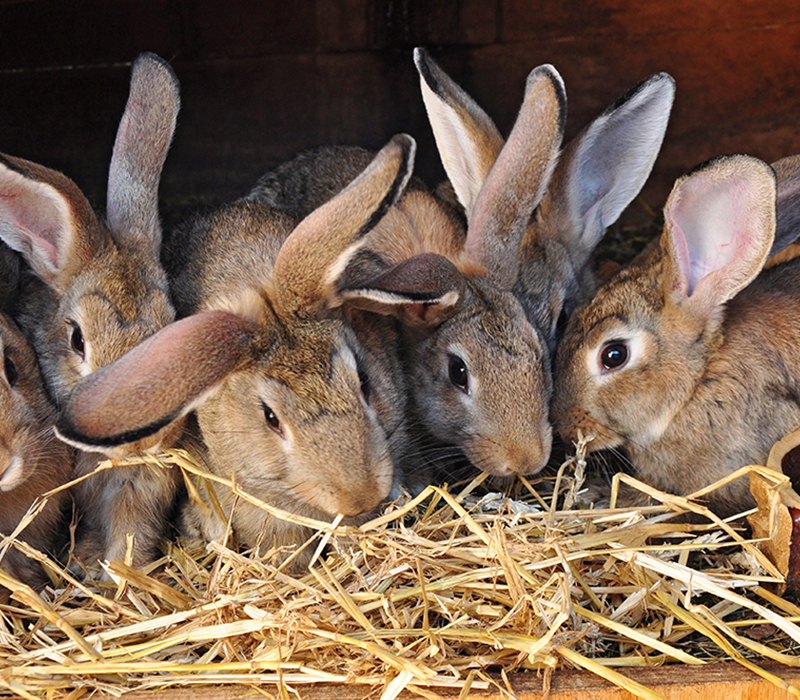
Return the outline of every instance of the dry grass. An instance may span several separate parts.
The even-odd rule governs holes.
[[[692,499],[662,494],[626,476],[616,477],[648,493],[660,505],[639,509],[578,510],[584,463],[582,446],[577,456],[563,465],[554,484],[522,482],[527,495],[513,502],[499,494],[485,494],[479,478],[454,495],[436,487],[358,528],[318,522],[312,565],[302,576],[292,576],[288,568],[232,550],[221,543],[171,545],[164,558],[143,572],[116,561],[105,566],[110,583],[83,583],[43,556],[55,586],[40,595],[0,573],[0,582],[12,591],[11,604],[0,606],[0,692],[23,697],[76,698],[94,688],[118,695],[132,689],[154,689],[177,685],[277,683],[284,690],[296,683],[360,683],[376,697],[393,698],[403,689],[434,698],[438,687],[483,688],[495,683],[489,670],[586,668],[642,697],[661,697],[615,672],[614,667],[671,663],[700,664],[731,658],[799,696],[800,690],[756,667],[764,659],[800,666],[800,608],[770,593],[767,587],[780,576],[772,564],[731,522],[722,521]],[[221,483],[229,483],[202,471],[182,452],[148,459],[149,468],[174,468]],[[747,467],[760,473],[777,495],[787,478],[763,467]],[[702,523],[675,523],[675,514],[693,513]],[[297,521],[296,517],[262,503],[275,517]],[[9,537],[1,546],[27,547]],[[237,489],[237,498],[258,502]]]

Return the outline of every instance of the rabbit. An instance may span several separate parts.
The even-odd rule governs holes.
[[[123,354],[174,318],[167,278],[159,260],[161,233],[157,203],[160,174],[174,131],[179,104],[178,83],[167,62],[152,54],[142,54],[133,64],[129,99],[117,133],[109,174],[106,222],[99,219],[76,184],[64,175],[49,168],[14,157],[0,155],[0,181],[4,194],[0,206],[0,239],[21,253],[30,269],[24,276],[16,322],[36,351],[47,391],[60,407],[80,380]],[[127,533],[135,534],[133,564],[139,567],[153,558],[178,484],[178,473],[131,467],[101,472],[75,486],[75,496],[81,516],[76,556],[86,562],[125,557]],[[141,450],[155,451],[174,442],[180,434],[179,426],[171,425],[160,434],[124,448],[97,450],[109,457],[124,457]],[[93,471],[100,459],[95,453],[79,453],[75,471],[80,476]]]
[[[351,305],[398,316],[404,324],[404,351],[415,411],[426,429],[445,444],[454,444],[478,468],[499,476],[536,473],[548,463],[552,438],[548,410],[552,390],[550,360],[555,326],[549,316],[532,327],[522,301],[530,308],[538,304],[556,317],[581,268],[569,268],[568,247],[555,238],[573,236],[589,253],[594,244],[583,243],[579,223],[563,225],[556,197],[548,187],[553,169],[560,175],[561,189],[578,190],[592,177],[598,199],[613,200],[615,209],[590,201],[610,224],[643,184],[662,140],[675,86],[669,76],[655,76],[603,114],[571,148],[572,158],[564,164],[555,162],[563,133],[566,99],[561,79],[551,65],[535,69],[528,78],[525,102],[506,146],[489,117],[436,65],[423,49],[414,51],[423,94],[445,168],[464,209],[459,211],[443,199],[441,186],[433,198],[419,183],[408,188],[395,213],[390,212],[370,236],[369,248],[382,259],[371,280],[367,265],[357,270],[357,257],[338,284]],[[309,151],[260,178],[250,195],[290,213],[303,214],[339,188],[367,153],[359,148],[329,147]],[[439,253],[456,264],[461,280],[453,278],[448,304],[403,304],[387,295],[398,288],[403,267],[423,253]],[[541,291],[520,294],[523,279],[531,290],[536,274]],[[519,246],[523,231],[527,245],[520,271]],[[615,154],[621,159],[619,168],[607,163]],[[463,210],[471,224],[465,231]],[[390,278],[384,270],[394,264]]]
[[[738,155],[714,159],[677,180],[664,209],[665,225],[659,241],[602,287],[590,304],[572,315],[557,352],[555,389],[552,412],[555,427],[566,439],[575,439],[578,430],[594,436],[589,449],[624,448],[639,478],[667,492],[683,495],[702,489],[747,464],[763,464],[773,443],[800,425],[800,322],[800,260],[794,258],[761,272],[772,246],[776,228],[776,184],[773,169],[753,157]],[[738,479],[708,495],[710,505],[722,516],[740,512],[753,504],[746,479]]]
[[[65,484],[71,479],[73,467],[73,450],[57,439],[53,431],[57,413],[47,396],[34,352],[12,320],[4,313],[0,313],[0,342],[3,364],[0,374],[0,534],[11,535],[36,499],[49,491]],[[45,506],[20,533],[19,538],[42,552],[54,551],[63,534],[65,507],[69,501],[67,492],[63,491],[49,498]],[[37,589],[44,587],[48,580],[40,564],[11,546],[0,561],[0,565],[15,578]]]
[[[359,344],[345,321],[335,280],[368,234],[401,193],[412,171],[415,142],[401,134],[390,141],[356,181],[296,225],[291,217],[246,197],[200,217],[175,231],[164,254],[180,319],[161,330],[119,360],[85,378],[72,393],[59,418],[59,430],[78,443],[111,445],[142,438],[194,409],[202,441],[191,441],[195,456],[214,473],[234,480],[248,493],[287,511],[327,521],[339,514],[356,523],[385,499],[394,481],[394,451],[403,449],[397,437],[402,431],[404,397],[397,369],[380,353],[372,353]],[[298,546],[310,536],[309,528],[277,519],[241,499],[235,507],[231,493],[215,485],[225,513],[241,543],[265,555],[274,548]],[[226,523],[190,503],[181,514],[184,530],[213,540],[223,536]],[[308,562],[307,551],[295,560],[296,567]],[[132,407],[126,398],[132,394],[143,398]]]

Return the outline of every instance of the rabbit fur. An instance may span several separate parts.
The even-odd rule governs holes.
[[[164,255],[180,320],[161,330],[114,364],[83,380],[62,413],[60,427],[82,443],[117,443],[140,438],[194,409],[200,434],[187,436],[193,452],[212,472],[235,481],[246,492],[267,503],[295,514],[328,521],[339,513],[354,520],[373,510],[389,494],[394,475],[393,456],[404,448],[403,421],[404,396],[399,368],[391,366],[390,355],[358,342],[345,318],[335,280],[367,235],[401,193],[411,173],[415,144],[409,136],[395,136],[351,185],[300,222],[247,197],[200,216],[174,232]],[[302,544],[312,533],[307,527],[277,518],[252,503],[236,498],[227,488],[213,485],[225,516],[191,501],[181,516],[186,530],[213,540],[224,536],[229,521],[242,544],[266,554]],[[147,393],[147,399],[132,412],[119,397],[131,393]],[[306,551],[294,560],[299,567],[309,559]]]
[[[337,283],[349,306],[399,318],[403,329],[402,359],[412,392],[412,415],[426,433],[445,444],[455,445],[475,465],[494,474],[531,473],[543,467],[549,456],[551,431],[545,416],[537,423],[526,406],[543,392],[538,365],[542,350],[508,284],[502,281],[507,259],[517,256],[513,241],[489,239],[475,243],[467,237],[462,213],[434,196],[418,181],[414,181],[403,197],[372,232],[368,244],[369,253],[355,257]],[[528,172],[532,194],[515,193],[530,199],[540,196],[558,150],[563,126],[563,87],[557,73],[548,65],[533,72],[528,82],[525,106],[511,139],[517,160],[532,159]],[[328,147],[303,154],[260,179],[250,196],[297,214],[310,202],[323,201],[341,186],[366,153],[358,148]],[[419,285],[417,267],[434,264],[440,269],[434,290]],[[503,204],[486,204],[487,218],[504,216]],[[451,378],[461,371],[460,386]]]
[[[30,270],[25,275],[16,319],[37,353],[48,392],[57,405],[62,405],[80,380],[119,357],[174,318],[166,276],[159,260],[161,236],[157,203],[160,174],[173,134],[179,107],[178,82],[166,62],[152,54],[143,54],[133,64],[129,99],[119,127],[110,166],[106,219],[101,221],[75,183],[59,172],[18,158],[0,155],[0,181],[6,194],[0,203],[0,238],[23,256]],[[139,566],[152,559],[177,488],[176,473],[133,467],[104,471],[76,486],[75,496],[81,516],[76,557],[88,564],[100,559],[124,558],[128,533],[134,533],[133,564]],[[160,434],[122,448],[104,450],[106,456],[123,457],[141,450],[156,450],[178,439],[179,428],[173,425]],[[98,455],[82,451],[77,457],[77,475],[92,473],[99,460]]]
[[[665,225],[660,240],[603,286],[593,300],[570,319],[557,353],[556,382],[552,413],[555,426],[566,439],[576,439],[578,430],[594,436],[589,449],[624,448],[639,478],[668,492],[685,495],[698,491],[747,464],[763,464],[773,443],[800,425],[800,394],[797,379],[800,362],[800,325],[792,321],[800,315],[800,262],[795,258],[761,272],[774,241],[776,226],[776,183],[771,167],[748,156],[729,156],[705,163],[677,181],[664,209]],[[721,515],[730,515],[753,505],[746,479],[738,479],[708,495],[709,502]]]
[[[0,342],[3,364],[0,374],[0,510],[0,531],[6,536],[12,534],[35,501],[46,493],[67,483],[72,475],[74,455],[70,447],[57,439],[53,431],[57,413],[46,392],[34,352],[8,314],[17,298],[20,275],[20,259],[14,252],[0,244]],[[66,492],[62,491],[49,497],[45,506],[17,536],[42,553],[53,552],[64,540],[65,516],[70,500]],[[0,563],[3,568],[20,581],[38,589],[49,581],[40,565],[12,545],[6,551]]]
[[[582,201],[596,230],[601,215],[609,225],[641,187],[661,144],[674,88],[669,76],[656,76],[631,99],[610,109],[570,146],[571,158],[557,163],[567,103],[560,77],[551,65],[535,69],[528,78],[525,100],[507,145],[488,116],[421,48],[414,52],[423,94],[442,159],[462,209],[451,205],[452,198],[434,197],[417,181],[370,236],[369,248],[380,258],[356,258],[338,284],[354,306],[398,316],[404,327],[404,357],[415,413],[425,430],[446,444],[454,444],[479,468],[498,475],[537,473],[549,460],[552,435],[547,411],[552,390],[550,360],[556,321],[566,298],[582,299],[592,285],[586,272],[588,256],[602,233],[592,230],[593,242],[586,242],[585,224],[563,191],[572,196],[591,177],[596,183],[597,199]],[[335,146],[307,151],[259,179],[250,196],[297,216],[335,193],[368,154],[360,148]],[[411,291],[414,282],[403,268],[412,266],[416,255],[439,254],[454,264],[442,277],[449,278],[447,303],[410,305],[391,298],[395,290]],[[609,164],[614,154],[623,161],[617,170]],[[554,189],[550,176],[555,168],[558,184]],[[578,239],[572,246],[562,238]],[[453,371],[463,384],[453,382]],[[612,200],[601,207],[597,200]],[[470,228],[464,228],[464,211]]]

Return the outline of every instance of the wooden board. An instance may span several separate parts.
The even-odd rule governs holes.
[[[784,700],[795,696],[734,663],[720,663],[697,667],[667,666],[656,668],[620,669],[621,673],[643,685],[673,700]],[[567,671],[562,670],[554,674],[551,684],[549,700],[631,700],[634,696],[587,672]],[[236,700],[246,697],[261,697],[248,686],[220,687],[187,687],[158,691],[158,697],[167,700]],[[296,686],[299,697],[307,700],[349,700],[369,696],[379,697],[380,689],[371,694],[368,686],[323,684],[318,686]],[[544,691],[542,681],[535,673],[516,673],[509,676],[510,688],[519,700],[541,700]],[[800,686],[800,668],[789,669],[778,665],[767,665],[765,669],[785,680]],[[469,697],[490,700],[508,700],[509,695],[495,691],[482,691],[472,690]],[[151,700],[154,695],[152,691],[126,693],[125,700]],[[442,698],[457,698],[460,691],[435,689]],[[277,696],[277,687],[263,685],[262,689]],[[405,691],[400,697],[408,699],[421,696]],[[97,695],[105,700],[113,700],[111,695]],[[290,692],[289,697],[298,697]]]
[[[379,147],[394,133],[405,130],[419,140],[418,172],[435,183],[442,175],[410,57],[414,45],[426,46],[507,132],[513,122],[528,71],[539,63],[552,62],[564,76],[569,96],[568,135],[573,135],[631,85],[655,71],[667,71],[677,79],[678,94],[667,138],[643,201],[658,211],[675,177],[703,159],[729,152],[747,152],[770,161],[800,151],[800,75],[796,68],[800,42],[800,3],[782,0],[767,3],[754,0],[679,0],[674,3],[634,0],[540,0],[443,0],[434,4],[426,0],[245,0],[236,3],[129,0],[62,3],[52,0],[0,0],[0,25],[5,30],[0,52],[0,150],[62,168],[102,206],[113,135],[125,102],[130,62],[140,51],[153,50],[171,61],[183,85],[183,111],[161,191],[169,223],[199,204],[219,202],[243,194],[260,174],[306,147],[333,142]]]

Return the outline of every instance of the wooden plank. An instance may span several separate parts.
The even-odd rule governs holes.
[[[481,45],[497,42],[500,37],[501,23],[500,0],[462,0],[458,2],[431,2],[427,0],[406,0],[400,3],[383,0],[379,4],[383,6],[386,23],[385,29],[388,41],[396,46],[435,45]]]
[[[353,50],[369,48],[371,42],[370,7],[367,0],[347,0],[334,4],[320,0],[241,0],[223,5],[213,0],[180,3],[146,0],[60,2],[56,0],[29,0],[22,2],[0,3],[0,24],[4,29],[0,52],[0,70],[49,69],[73,66],[98,66],[130,61],[141,51],[150,50],[170,59],[202,61],[330,50]]]
[[[649,688],[674,700],[786,700],[794,696],[787,690],[776,686],[739,665],[731,662],[696,667],[672,666],[645,668],[619,669],[621,673]],[[561,670],[555,673],[552,679],[549,700],[632,700],[633,695],[614,686],[591,673]],[[197,687],[192,686],[158,691],[158,697],[167,700],[238,700],[245,697],[252,697],[252,688],[245,686],[227,686]],[[308,700],[359,699],[369,695],[369,686],[357,685],[321,684],[296,686],[300,698]],[[540,700],[544,692],[543,681],[534,672],[509,674],[509,683],[518,700]],[[771,664],[763,667],[785,681],[800,685],[800,669]],[[509,695],[496,690],[480,691],[472,689],[469,696],[489,700],[507,700]],[[155,691],[135,691],[125,695],[126,700],[151,700]],[[436,688],[435,692],[444,698],[457,698],[460,691]],[[275,685],[261,685],[262,690],[276,694]],[[399,697],[407,699],[420,697],[405,691]],[[112,700],[112,696],[101,694],[95,697]],[[498,683],[505,687],[504,682],[497,677]]]
[[[183,3],[170,3],[151,0],[108,2],[101,0],[82,0],[78,2],[61,2],[57,0],[29,0],[0,4],[0,24],[3,28],[3,40],[0,44],[0,69],[17,70],[24,68],[48,69],[58,67],[89,65],[103,65],[130,60],[143,50],[149,50],[171,58],[183,41],[184,30],[183,25],[184,17],[180,10]]]
[[[290,53],[302,53],[313,51],[320,44],[317,23],[317,0],[292,0],[288,3],[277,0],[240,0],[222,5],[216,0],[197,0],[196,2],[182,4],[186,37],[185,52],[180,58],[205,61],[220,58],[238,58]]]
[[[319,51],[351,51],[377,47],[375,29],[383,23],[383,17],[380,13],[381,4],[368,0],[339,0],[335,2],[317,2],[316,15],[318,42],[315,49]]]
[[[723,4],[715,0],[673,0],[669,2],[632,2],[628,0],[576,0],[566,3],[555,0],[540,0],[533,11],[530,0],[502,0],[503,19],[501,41],[515,42],[552,38],[605,36],[609,41],[616,37],[643,34],[649,35],[722,29],[727,30],[796,24],[800,18],[800,6],[792,0],[773,0],[767,3],[756,0],[735,0]]]
[[[417,173],[434,184],[443,174],[421,100],[410,51],[414,43],[428,43],[447,71],[480,103],[507,134],[517,113],[527,72],[540,63],[553,62],[565,78],[569,101],[567,132],[569,138],[621,93],[649,73],[665,69],[677,79],[677,100],[664,146],[642,200],[652,209],[660,209],[675,178],[698,162],[726,152],[747,152],[770,161],[800,151],[800,83],[795,58],[800,47],[800,5],[735,0],[720,10],[716,3],[681,0],[677,10],[663,3],[626,0],[582,0],[574,4],[546,0],[533,6],[525,0],[444,2],[430,9],[423,1],[303,0],[293,3],[248,1],[221,11],[216,3],[162,3],[152,0],[67,4],[46,0],[0,3],[5,40],[0,49],[0,149],[65,170],[99,206],[104,202],[107,167],[116,126],[125,102],[130,62],[140,50],[152,49],[171,59],[182,84],[183,107],[174,146],[167,162],[161,196],[168,211],[182,211],[241,195],[260,174],[305,148],[323,143],[353,143],[377,149],[397,131],[407,131],[419,141]]]

